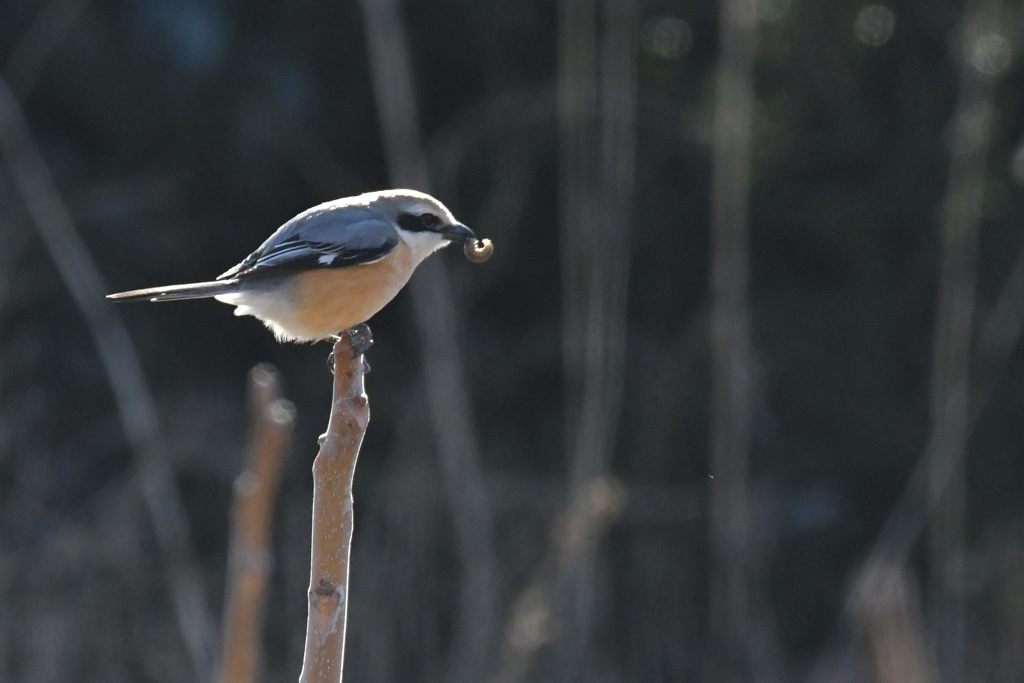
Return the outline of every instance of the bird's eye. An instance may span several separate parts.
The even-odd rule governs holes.
[[[436,229],[441,225],[441,221],[439,217],[433,214],[427,213],[416,215],[409,213],[403,213],[397,217],[398,224],[405,230],[412,232],[432,231]]]

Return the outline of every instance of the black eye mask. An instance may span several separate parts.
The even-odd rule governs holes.
[[[398,215],[397,222],[406,231],[413,232],[434,231],[441,225],[441,221],[439,217],[433,214],[427,213],[419,215],[415,215],[408,213]]]

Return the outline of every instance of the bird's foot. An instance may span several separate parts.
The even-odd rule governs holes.
[[[359,356],[365,354],[372,346],[374,342],[370,327],[365,322],[350,328],[347,332],[354,356]],[[368,364],[364,370],[369,371]]]
[[[335,361],[333,349],[333,345],[342,339],[340,335],[331,335],[330,338],[332,342],[332,350],[329,352],[327,361],[328,367],[332,375],[335,373]]]

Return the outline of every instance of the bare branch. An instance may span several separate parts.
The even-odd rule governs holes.
[[[187,646],[197,680],[208,680],[212,672],[217,636],[209,610],[200,572],[194,560],[187,518],[173,475],[159,450],[160,438],[157,412],[133,345],[121,320],[104,298],[107,290],[40,153],[18,102],[4,79],[0,78],[0,149],[35,227],[56,265],[60,275],[85,320],[112,388],[121,424],[136,460],[147,508],[166,568],[180,629]]]
[[[311,561],[306,638],[300,683],[339,683],[342,679],[349,589],[349,564],[353,524],[353,503],[352,486],[357,459],[370,417],[368,399],[365,388],[366,361],[352,335],[343,333],[333,349],[334,377],[332,406],[326,433],[321,437],[320,448],[313,465],[313,507]]]
[[[600,477],[577,489],[576,493],[553,523],[548,551],[514,604],[507,623],[497,670],[490,683],[514,683],[528,679],[531,667],[541,648],[558,636],[561,626],[561,620],[553,607],[560,603],[560,596],[607,528],[621,513],[625,505],[625,493],[620,483],[611,477]]]
[[[462,592],[456,624],[450,674],[445,678],[460,683],[478,680],[492,646],[496,608],[496,564],[492,536],[491,512],[486,498],[478,455],[480,451],[466,387],[465,371],[457,337],[458,321],[447,271],[439,258],[421,266],[411,289],[414,311],[420,334],[429,410],[437,440],[445,492],[450,502],[462,580]],[[402,16],[396,0],[363,0],[362,4],[374,91],[388,165],[393,184],[411,186],[429,191],[431,185],[420,136],[409,49]]]
[[[561,240],[563,323],[563,361],[567,384],[566,401],[569,486],[574,491],[608,471],[618,429],[624,378],[631,231],[621,229],[630,222],[634,187],[636,147],[636,9],[632,3],[618,0],[562,0],[559,15],[559,84]],[[567,626],[561,635],[557,678],[587,677],[589,672],[580,670],[579,662],[594,660],[588,650],[599,604],[595,598],[594,549],[589,548],[569,589]],[[597,24],[605,26],[598,39]]]
[[[712,653],[709,680],[726,682],[747,679],[754,666],[751,649],[751,577],[750,498],[748,472],[751,441],[751,403],[752,369],[748,290],[749,268],[749,195],[754,96],[753,78],[756,38],[756,10],[751,0],[721,0],[719,7],[721,44],[716,85],[713,138],[710,315],[711,388],[710,469],[715,478],[711,487],[709,543],[711,547],[710,610]]]
[[[925,683],[934,679],[931,673],[920,603],[915,583],[902,566],[883,564],[865,565],[851,593],[851,606],[857,621],[857,631],[864,644],[873,673],[872,681],[898,681],[902,683]]]
[[[963,497],[963,468],[970,433],[987,398],[987,391],[976,393],[973,407],[969,372],[974,321],[977,236],[984,196],[985,171],[992,134],[994,91],[1000,72],[984,62],[986,42],[999,35],[1002,0],[971,0],[962,22],[958,44],[959,92],[952,123],[951,158],[941,226],[942,258],[935,325],[931,385],[931,428],[924,452],[865,560],[865,566],[904,564],[926,523],[933,520],[929,546],[933,591],[932,626],[938,630],[936,653],[941,655],[940,667],[954,680],[962,678],[965,619],[962,592]],[[980,362],[990,372],[1006,360],[1005,348],[1019,333],[1019,323],[998,304],[984,327]],[[1014,291],[1020,275],[1011,275],[1005,292]]]
[[[993,78],[963,73],[974,66],[967,65],[962,68],[961,79],[969,78],[973,85],[961,84],[961,94],[955,115],[953,147],[955,151],[950,169],[949,184],[943,219],[944,261],[939,305],[942,309],[936,318],[936,337],[955,324],[957,339],[936,340],[934,363],[950,363],[944,354],[957,353],[956,365],[962,363],[963,344],[970,346],[969,336],[962,338],[964,322],[973,311],[973,268],[963,269],[974,260],[963,261],[969,254],[945,254],[945,248],[953,248],[965,238],[964,248],[976,247],[976,231],[980,208],[985,157],[991,137]],[[938,445],[934,431],[938,429],[941,414],[933,414],[933,430],[922,458],[917,465],[899,502],[890,515],[871,552],[872,557],[904,559],[940,500],[932,494],[925,501],[927,489],[937,493],[955,472],[965,453],[963,443],[936,456],[931,449]],[[933,378],[932,397],[933,410],[962,411],[963,392],[967,390],[966,367],[932,369],[943,376]],[[997,307],[990,322],[994,327],[1014,326]],[[963,426],[958,424],[948,436],[964,439]],[[968,101],[976,105],[980,96],[986,106],[970,107]],[[1007,287],[1016,287],[1012,278]]]
[[[931,430],[926,450],[929,471],[928,506],[932,511],[932,523],[929,529],[930,616],[942,669],[949,680],[963,680],[966,630],[966,607],[963,589],[963,555],[966,496],[964,464],[969,436],[970,398],[969,373],[974,320],[978,238],[993,114],[992,79],[980,70],[975,60],[977,49],[998,20],[1002,0],[969,2],[961,34],[959,94],[953,122],[952,155],[942,221],[942,258],[935,325],[931,385]]]
[[[88,4],[88,0],[49,0],[37,14],[12,51],[4,68],[4,74],[9,83],[9,87],[23,100],[29,96],[37,81],[40,73],[60,46],[64,43],[64,39],[77,22]]]
[[[295,416],[294,406],[282,397],[279,375],[273,366],[261,365],[253,368],[249,376],[249,395],[251,422],[249,458],[246,469],[235,479],[231,539],[228,555],[227,596],[225,603],[223,646],[219,679],[225,683],[249,683],[255,680],[259,666],[261,636],[266,585],[272,569],[271,532],[273,513],[284,456],[290,445]]]

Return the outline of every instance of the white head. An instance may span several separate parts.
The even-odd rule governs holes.
[[[474,233],[467,227],[456,220],[452,213],[440,201],[429,195],[418,191],[406,189],[395,189],[369,193],[361,196],[368,206],[381,216],[394,224],[401,239],[410,248],[418,262],[431,253],[453,242],[462,243],[475,237]]]

